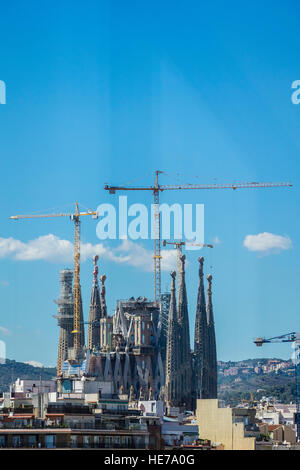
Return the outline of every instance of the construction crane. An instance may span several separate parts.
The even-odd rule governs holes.
[[[80,355],[80,227],[81,223],[80,218],[83,216],[92,216],[92,218],[97,219],[99,214],[95,211],[89,210],[86,212],[80,212],[77,201],[75,204],[75,213],[61,213],[43,214],[21,215],[10,216],[10,219],[17,220],[21,219],[38,218],[68,217],[74,222],[74,266],[73,307],[73,329],[74,339],[73,350],[69,359],[70,362],[77,363]]]
[[[254,340],[254,343],[259,347],[266,343],[285,343],[290,342],[294,343],[294,355],[293,359],[295,368],[295,374],[296,396],[296,411],[295,416],[296,430],[297,442],[300,438],[300,333],[292,332],[290,333],[270,338],[265,338],[259,337]]]
[[[177,251],[177,265],[178,275],[180,272],[180,259],[182,252],[182,246],[193,246],[204,247],[213,248],[213,245],[211,244],[198,243],[181,241],[172,241],[168,242],[167,240],[163,240],[162,244],[165,248],[166,245],[174,245]]]
[[[153,186],[142,186],[138,187],[120,186],[112,186],[105,184],[104,189],[110,192],[110,194],[114,194],[118,191],[152,191],[154,198],[154,225],[153,229],[154,237],[154,270],[155,292],[155,300],[159,300],[161,293],[161,238],[160,223],[159,200],[159,194],[164,191],[169,190],[194,190],[223,189],[229,189],[260,188],[285,187],[290,187],[293,185],[289,182],[271,183],[261,183],[257,182],[245,183],[221,184],[192,184],[170,185],[159,185],[159,175],[164,172],[157,170],[155,172],[155,181]]]

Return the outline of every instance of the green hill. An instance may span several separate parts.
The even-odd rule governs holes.
[[[254,400],[260,400],[263,396],[272,397],[283,403],[295,402],[295,398],[296,388],[294,367],[291,361],[289,361],[289,367],[277,371],[273,371],[266,373],[256,373],[250,368],[255,366],[259,363],[262,365],[266,363],[271,359],[263,358],[261,359],[249,359],[244,361],[223,363],[218,368],[218,397],[224,400],[226,404],[234,406],[241,402],[241,400],[250,400],[252,392]],[[239,372],[232,375],[225,376],[224,372],[229,368],[237,368]],[[250,369],[245,373],[245,367]]]
[[[43,380],[50,380],[56,376],[56,368],[52,368],[44,367],[46,368],[37,367],[17,361],[6,359],[5,364],[0,364],[0,392],[5,392],[9,390],[9,385],[13,382],[18,378],[32,380],[39,380],[41,375]]]

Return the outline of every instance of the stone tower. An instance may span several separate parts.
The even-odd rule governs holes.
[[[57,371],[57,377],[61,374],[62,363],[68,357],[68,348],[73,347],[73,337],[72,333],[73,327],[73,302],[72,289],[73,271],[69,269],[60,270],[60,293],[59,298],[56,302],[58,306],[58,325],[60,329],[58,348]]]
[[[205,301],[204,282],[204,275],[203,271],[204,257],[199,257],[199,283],[195,324],[195,329],[194,348],[193,361],[194,381],[193,386],[195,399],[208,399],[217,398],[217,362],[216,345],[215,330],[212,300],[212,275],[207,276],[208,285],[207,290],[207,306]]]
[[[168,323],[168,319],[170,307],[171,292],[163,292],[160,297],[160,320],[159,324],[160,330],[160,334],[159,345],[164,368],[166,367],[166,349],[167,345]]]
[[[105,274],[101,276],[100,275],[101,289],[100,301],[101,305],[101,313],[103,318],[106,318],[107,316],[107,310],[105,294],[106,294],[105,283],[106,279],[106,275]]]
[[[80,288],[79,293],[80,311],[80,347],[83,348],[84,348],[85,344],[85,335],[84,320],[83,311],[82,300],[81,289],[81,285]],[[73,295],[74,297],[74,292]]]
[[[185,278],[185,255],[180,256],[180,267],[178,291],[178,312],[179,346],[179,369],[178,369],[180,384],[179,383],[180,406],[190,409],[192,405],[192,357],[190,347],[190,340],[189,325],[187,296]]]
[[[176,294],[175,283],[176,271],[171,271],[171,290],[170,305],[168,319],[168,328],[166,346],[166,370],[165,393],[165,398],[167,407],[178,406],[180,401],[179,390],[179,377],[178,373],[179,367],[179,333],[177,313],[176,302]]]
[[[94,262],[93,281],[92,288],[90,304],[89,318],[88,331],[87,344],[87,348],[91,350],[100,350],[100,319],[102,315],[101,308],[100,296],[100,292],[98,280],[98,265],[97,267],[98,256],[94,256]]]
[[[208,334],[208,353],[209,363],[208,378],[209,398],[217,398],[217,361],[216,344],[215,329],[213,309],[212,302],[212,276],[210,273],[207,277],[208,284],[207,293],[207,312]]]
[[[204,260],[203,256],[198,258],[199,264],[199,284],[197,302],[195,322],[194,345],[194,381],[195,399],[209,398],[208,381],[208,327],[205,296],[204,285],[204,277],[203,268]]]

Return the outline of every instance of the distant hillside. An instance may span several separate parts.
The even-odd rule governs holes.
[[[35,367],[31,365],[16,361],[7,359],[5,364],[0,364],[0,392],[4,392],[9,390],[9,385],[13,382],[18,378],[33,380],[39,380],[41,375],[43,380],[50,380],[56,376],[56,368],[45,368]]]
[[[272,397],[284,403],[295,402],[295,398],[296,386],[295,381],[294,366],[291,361],[286,361],[276,358],[269,359],[265,357],[260,359],[251,359],[235,362],[231,361],[226,363],[221,361],[218,364],[218,394],[219,398],[224,400],[226,404],[234,406],[241,402],[241,400],[250,400],[252,391],[254,400],[260,400],[263,396]],[[272,363],[277,364],[281,367],[277,370],[272,370]]]

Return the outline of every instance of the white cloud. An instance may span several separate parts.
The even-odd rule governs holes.
[[[9,336],[11,333],[11,331],[4,327],[0,326],[0,333],[1,333],[6,336]]]
[[[73,262],[73,244],[67,240],[63,240],[52,234],[48,234],[29,241],[25,243],[12,237],[8,238],[0,238],[0,258],[10,258],[22,261],[45,260],[50,262],[69,263]],[[153,251],[145,248],[140,244],[129,240],[123,240],[118,247],[111,249],[106,246],[102,243],[97,244],[85,243],[81,243],[81,261],[92,258],[96,254],[103,258],[119,264],[125,264],[140,268],[149,272],[153,270]],[[170,270],[176,267],[176,250],[162,250],[162,270]]]
[[[9,238],[0,238],[0,258],[10,257],[19,260],[39,260],[41,259],[53,261],[63,261],[72,259],[73,246],[72,243],[66,240],[61,240],[53,234],[39,237],[26,243],[22,242],[11,237]]]
[[[133,242],[129,240],[123,240],[120,246],[115,249],[114,252],[109,255],[109,258],[116,262],[126,263],[133,266],[142,268],[145,271],[151,272],[154,268],[153,267],[153,251],[146,249],[141,245]],[[175,269],[177,260],[176,250],[162,250],[161,253],[162,259],[161,266],[162,270],[169,271],[167,270]],[[115,255],[121,253],[120,257]]]
[[[30,365],[34,367],[38,367],[40,368],[44,367],[43,363],[36,361],[32,360],[34,361],[26,361],[23,363]]]
[[[274,253],[278,253],[283,250],[288,250],[292,247],[292,243],[291,239],[287,236],[283,236],[265,232],[255,235],[247,235],[244,240],[243,244],[249,251],[253,251],[267,254]]]

